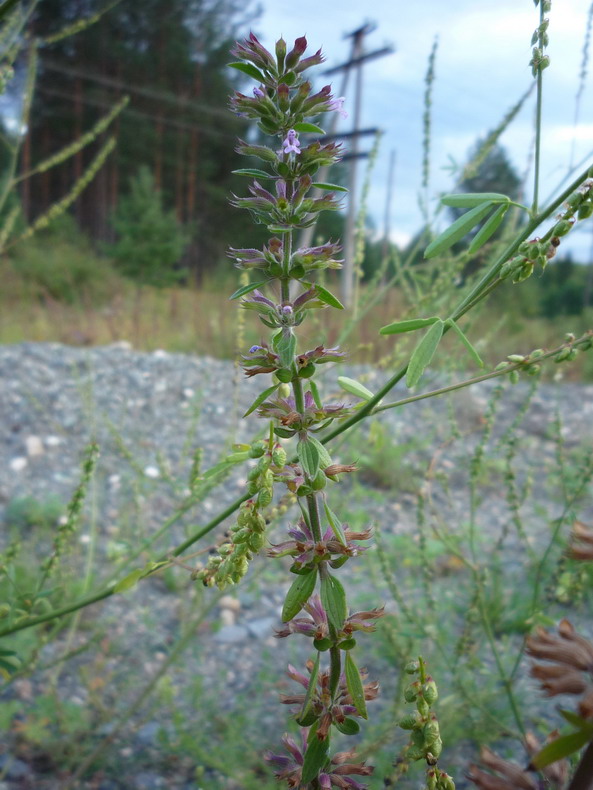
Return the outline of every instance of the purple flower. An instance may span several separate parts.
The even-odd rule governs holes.
[[[361,776],[370,776],[373,772],[373,766],[368,766],[363,762],[355,763],[356,756],[353,751],[336,753],[329,764],[324,767],[317,777],[321,788],[328,790],[333,787],[342,788],[351,788],[351,790],[364,790],[368,786],[351,778],[347,774],[353,774]],[[286,781],[289,788],[298,788],[302,786],[301,780],[304,757],[307,747],[308,727],[301,730],[300,746],[290,734],[285,734],[282,738],[283,746],[290,755],[276,754],[267,751],[263,758],[275,768],[275,775],[278,779]]]
[[[301,154],[300,143],[296,132],[294,129],[290,129],[287,134],[286,138],[283,140],[282,147],[282,153],[287,154],[292,153],[297,154]]]
[[[371,537],[372,531],[368,529],[361,532],[352,532],[345,522],[344,526],[344,543],[335,536],[331,527],[327,528],[320,541],[316,542],[311,531],[302,518],[296,526],[289,529],[288,534],[291,539],[278,544],[272,544],[266,553],[271,557],[292,556],[296,565],[303,567],[313,562],[316,558],[330,561],[333,568],[333,562],[343,563],[345,557],[354,557],[365,551],[367,547],[358,545],[355,541],[365,541]],[[337,555],[337,560],[332,559],[333,555]]]
[[[345,97],[340,97],[332,100],[329,104],[327,108],[328,111],[335,111],[339,113],[342,118],[348,118],[348,113],[343,110],[343,105],[345,101]]]
[[[260,88],[258,87],[254,87],[253,89],[253,93],[256,98],[263,98],[265,95],[264,91]]]

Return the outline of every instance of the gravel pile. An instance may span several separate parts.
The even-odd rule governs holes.
[[[81,462],[91,439],[100,445],[100,459],[77,542],[81,560],[79,577],[83,578],[90,545],[102,580],[134,544],[150,539],[184,498],[196,447],[202,447],[204,469],[217,462],[235,442],[249,440],[261,427],[257,418],[239,419],[261,388],[259,381],[245,381],[230,362],[163,352],[138,353],[125,344],[83,350],[55,344],[22,344],[0,348],[0,498],[1,544],[13,537],[16,523],[27,541],[31,536],[31,510],[39,506],[43,514],[63,510],[79,481]],[[283,598],[276,571],[259,562],[244,586],[215,600],[197,630],[197,640],[171,672],[180,695],[174,706],[186,716],[185,724],[174,724],[149,704],[119,733],[114,746],[118,774],[98,771],[85,786],[100,790],[171,788],[243,788],[212,773],[196,780],[194,763],[162,766],[167,740],[196,725],[191,713],[201,696],[215,697],[224,715],[235,715],[234,700],[261,693],[269,702],[256,702],[261,730],[277,736],[286,712],[274,703],[283,661],[300,659],[299,646],[272,638]],[[91,650],[72,659],[59,677],[60,694],[75,705],[89,706],[93,690],[80,679],[98,671],[114,690],[104,692],[103,704],[121,710],[119,691],[130,677],[136,679],[130,698],[167,657],[194,604],[192,585],[157,579],[84,612],[80,626],[68,644],[66,634],[42,648],[39,659],[41,667],[85,642],[92,627],[106,639],[104,665],[98,668]],[[545,466],[554,463],[553,425],[560,408],[567,451],[593,441],[593,386],[541,384],[517,433],[521,455]],[[381,425],[400,443],[429,438],[430,447],[420,447],[413,460],[421,469],[450,434],[452,412],[443,398],[383,413]],[[453,409],[462,440],[438,451],[451,486],[462,484],[467,460],[483,426],[483,416],[495,384],[490,382],[456,394]],[[4,754],[0,754],[0,790],[58,790],[66,781],[58,766],[21,746],[13,733],[4,737]],[[211,492],[201,504],[181,517],[154,547],[155,555],[180,542],[242,493],[244,470],[237,469],[223,486]],[[386,491],[382,497],[368,497],[367,515],[395,533],[415,530],[415,496],[407,495],[395,502]],[[21,701],[25,712],[44,691],[48,674],[40,672],[13,683],[5,699]],[[527,396],[527,382],[506,389],[493,439],[502,437]],[[483,503],[483,522],[498,530],[509,512],[499,491],[491,491]],[[462,518],[468,499],[456,501],[435,485],[432,504],[446,510],[451,521]],[[339,369],[342,374],[365,379],[366,386],[375,390],[386,375],[378,371],[351,367]],[[276,673],[261,677],[261,654],[272,655]],[[322,392],[335,392],[335,370],[323,379]],[[540,506],[547,495],[536,478],[533,488]],[[113,734],[113,722],[96,733],[98,739]],[[41,554],[49,548],[48,537],[38,547]],[[513,541],[507,545],[512,562]]]

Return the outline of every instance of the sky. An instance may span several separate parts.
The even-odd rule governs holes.
[[[531,36],[539,22],[539,11],[531,0],[448,0],[420,0],[405,3],[397,0],[377,0],[366,5],[357,0],[263,0],[263,13],[255,28],[268,47],[281,35],[290,43],[298,36],[305,34],[313,51],[322,46],[328,68],[348,61],[351,43],[344,35],[371,21],[377,29],[366,38],[365,48],[369,53],[390,43],[395,53],[364,64],[362,127],[379,127],[384,133],[369,196],[369,212],[379,234],[383,231],[390,153],[395,150],[396,161],[392,207],[389,220],[391,239],[405,244],[423,224],[418,202],[422,163],[422,126],[424,83],[431,48],[437,36],[436,77],[433,87],[431,170],[429,195],[434,208],[440,193],[451,191],[455,184],[448,167],[452,159],[463,165],[471,146],[495,127],[531,84]],[[571,164],[593,162],[593,75],[588,73],[581,99],[578,124],[575,128],[575,109],[590,0],[553,0],[549,28],[551,65],[544,73],[541,197],[545,202],[566,175]],[[501,141],[518,173],[524,176],[533,151],[535,91]],[[587,263],[591,254],[592,239],[591,226],[584,223],[584,232],[572,232],[570,248],[577,259]],[[352,125],[353,79],[343,108],[350,111],[350,118],[340,121],[339,130],[348,131]],[[365,137],[360,149],[368,150],[373,141]],[[342,76],[333,74],[334,87],[337,92]],[[531,195],[533,173],[529,173],[527,195]]]

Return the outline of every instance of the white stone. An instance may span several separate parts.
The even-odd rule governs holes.
[[[26,468],[28,463],[27,458],[23,457],[16,457],[11,460],[9,465],[11,470],[16,472],[21,471]]]
[[[144,469],[144,473],[147,477],[155,479],[160,477],[160,473],[158,468],[154,466],[148,466]]]
[[[231,626],[235,624],[236,618],[235,614],[232,610],[224,608],[226,609],[222,609],[220,616],[221,623],[225,626]]]
[[[183,394],[185,398],[190,399],[194,397],[195,395],[195,391],[191,388],[188,387],[183,389]]]
[[[238,612],[241,608],[241,602],[236,598],[229,595],[225,595],[220,598],[219,602],[219,606],[223,609],[230,610],[234,612]]]
[[[153,352],[153,356],[158,359],[160,359],[167,358],[168,354],[165,350],[159,349],[158,349]]]
[[[56,447],[63,443],[63,440],[60,436],[51,435],[46,437],[45,438],[45,443],[47,447]]]
[[[25,444],[27,454],[30,458],[39,456],[43,454],[44,450],[43,443],[41,439],[37,436],[33,435],[26,437]]]

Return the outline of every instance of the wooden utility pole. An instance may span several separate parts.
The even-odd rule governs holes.
[[[344,243],[344,265],[342,276],[341,296],[345,305],[349,306],[352,300],[354,274],[355,240],[357,207],[356,202],[357,172],[357,161],[368,154],[359,152],[359,137],[372,131],[360,129],[362,102],[362,65],[368,61],[392,53],[394,48],[389,46],[364,54],[364,37],[375,29],[375,24],[366,23],[344,37],[352,39],[352,46],[349,60],[345,63],[324,71],[324,76],[342,72],[344,75],[339,96],[345,94],[351,72],[355,71],[355,91],[353,117],[353,131],[345,135],[336,135],[338,115],[334,115],[329,130],[328,137],[350,137],[352,141],[351,149],[344,159],[350,159],[348,208]],[[302,246],[310,246],[313,237],[314,227],[309,227],[302,233],[299,243]],[[318,179],[323,182],[327,177],[327,167],[319,172]],[[319,197],[321,192],[313,193],[312,197]]]

